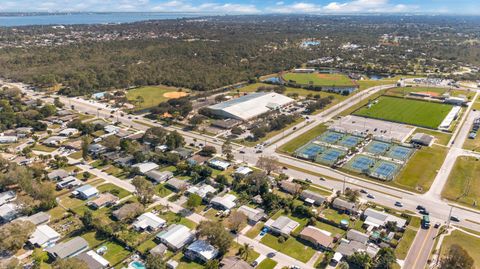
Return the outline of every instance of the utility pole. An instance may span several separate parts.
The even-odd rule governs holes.
[[[450,226],[450,222],[452,214],[453,206],[451,206],[449,214],[447,221],[447,228],[451,227]]]
[[[345,194],[346,180],[346,176],[344,176],[343,186],[343,190],[342,193]]]

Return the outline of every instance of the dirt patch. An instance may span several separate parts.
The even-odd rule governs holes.
[[[163,96],[167,98],[178,98],[183,97],[188,95],[188,93],[184,92],[166,92],[168,93],[164,93]]]

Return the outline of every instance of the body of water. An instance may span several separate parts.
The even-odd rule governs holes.
[[[84,24],[96,24],[119,23],[128,23],[140,21],[153,20],[175,19],[180,18],[189,18],[198,17],[203,15],[192,13],[116,13],[75,13],[71,14],[48,14],[36,15],[0,16],[0,26],[11,27],[17,26],[40,25],[61,25]]]

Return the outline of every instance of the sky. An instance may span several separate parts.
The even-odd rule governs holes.
[[[249,0],[0,0],[0,12],[30,12],[39,11],[46,12],[67,11],[71,12],[78,11],[122,11],[126,12],[133,11],[164,12],[189,12],[215,14],[269,14],[273,13],[302,14],[382,13],[461,14],[471,14],[480,15],[480,0],[263,0],[259,1]]]

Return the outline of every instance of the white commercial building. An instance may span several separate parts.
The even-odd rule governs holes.
[[[234,99],[210,106],[209,109],[215,114],[227,118],[231,118],[245,121],[259,116],[272,110],[280,108],[294,102],[294,100],[284,95],[273,92],[259,92],[257,93],[253,93]]]
[[[439,127],[437,128],[444,130],[448,130],[453,122],[457,117],[461,110],[461,107],[459,106],[454,106],[441,123]]]

